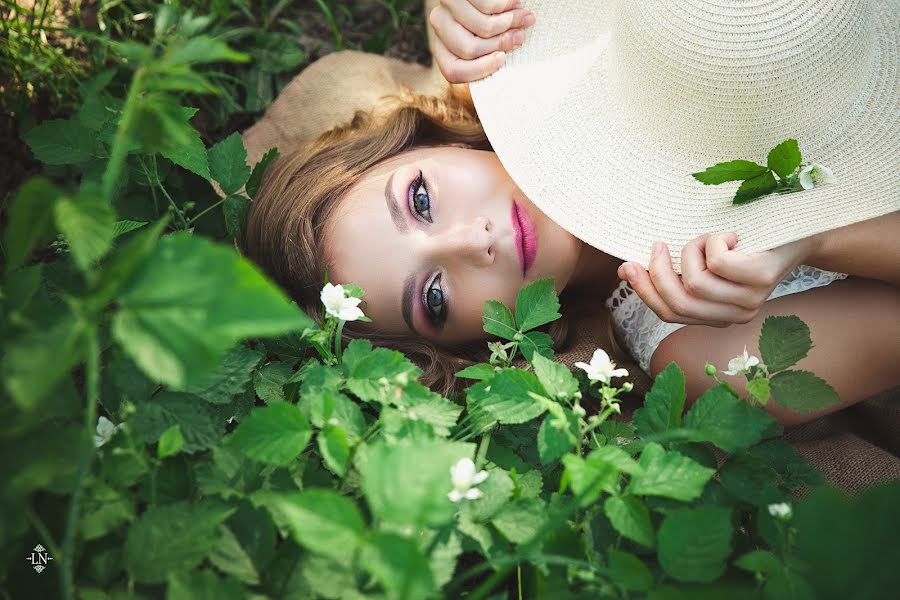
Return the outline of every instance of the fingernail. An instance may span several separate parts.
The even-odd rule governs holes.
[[[625,277],[629,282],[632,281],[635,275],[635,271],[634,267],[629,264],[623,265],[623,270]]]
[[[651,258],[655,258],[661,254],[663,250],[663,243],[658,241],[653,243],[652,247]]]
[[[528,27],[532,26],[535,22],[536,21],[535,17],[533,13],[529,13],[529,14],[525,16],[522,22],[522,26],[524,27]]]

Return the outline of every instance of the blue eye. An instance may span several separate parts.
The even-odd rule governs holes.
[[[420,171],[417,177],[411,183],[409,190],[409,202],[412,211],[430,223],[433,221],[430,212],[430,202],[431,202],[422,172]]]
[[[430,285],[426,288],[423,300],[429,320],[436,326],[441,326],[446,319],[447,305],[445,300],[443,291],[439,284],[441,280],[441,274],[438,274],[432,281]]]

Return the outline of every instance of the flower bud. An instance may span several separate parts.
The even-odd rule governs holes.
[[[705,366],[705,371],[706,375],[711,377],[716,375],[716,367],[710,363],[706,363]]]
[[[629,382],[625,382],[622,386],[621,390],[627,393],[632,391],[634,386],[633,387],[633,383]]]

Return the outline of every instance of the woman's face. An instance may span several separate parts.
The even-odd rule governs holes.
[[[365,293],[361,307],[380,332],[423,336],[445,346],[486,338],[481,319],[484,301],[495,298],[513,308],[519,288],[539,278],[552,277],[559,293],[572,278],[583,243],[554,223],[533,205],[511,179],[493,152],[446,146],[410,150],[369,170],[341,201],[328,224],[325,241],[332,261],[329,279],[336,283],[358,283]]]

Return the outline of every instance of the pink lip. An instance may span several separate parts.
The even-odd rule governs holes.
[[[522,265],[523,277],[533,264],[536,257],[537,245],[537,237],[534,225],[527,211],[513,200],[511,214],[512,223],[514,232],[515,242],[521,265]]]

